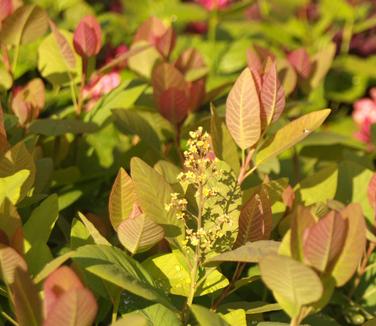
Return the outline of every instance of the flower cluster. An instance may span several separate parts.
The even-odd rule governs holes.
[[[354,110],[352,115],[353,119],[359,127],[359,131],[355,135],[359,140],[367,144],[371,144],[371,125],[376,123],[376,87],[370,90],[371,98],[363,98],[355,102],[354,106]]]
[[[200,127],[195,131],[190,133],[190,138],[187,143],[187,149],[184,153],[184,163],[185,171],[179,174],[178,180],[182,185],[187,186],[192,185],[196,190],[195,197],[196,197],[199,213],[195,214],[188,211],[187,206],[188,204],[186,199],[180,198],[178,193],[171,194],[171,202],[165,206],[166,210],[175,209],[176,218],[184,222],[186,231],[185,245],[195,248],[199,245],[201,255],[208,253],[212,248],[216,246],[217,241],[223,238],[226,234],[225,230],[232,224],[231,218],[226,214],[219,216],[210,213],[210,210],[205,208],[205,203],[212,198],[214,199],[218,196],[218,192],[215,188],[213,180],[218,179],[222,172],[217,166],[217,160],[214,154],[211,150],[209,134]]]

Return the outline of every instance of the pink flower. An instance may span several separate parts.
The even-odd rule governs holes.
[[[228,6],[231,2],[231,0],[196,0],[196,2],[209,11],[217,10],[218,9],[222,9]]]
[[[359,126],[359,131],[354,136],[364,143],[371,143],[371,127],[376,121],[376,88],[372,88],[370,92],[371,98],[363,98],[355,102],[354,106],[354,110],[352,114],[353,119],[355,123]]]
[[[90,111],[98,100],[103,96],[107,94],[119,86],[121,82],[121,78],[119,72],[114,69],[113,71],[104,75],[95,77],[84,87],[83,94],[84,99],[88,101],[86,111]]]

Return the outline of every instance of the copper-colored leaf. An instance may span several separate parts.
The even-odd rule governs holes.
[[[50,274],[45,281],[43,285],[44,295],[44,309],[45,315],[48,315],[50,311],[56,303],[61,296],[66,292],[73,289],[83,289],[84,285],[73,270],[66,266],[62,266],[57,269]]]
[[[133,209],[136,198],[134,186],[133,182],[131,178],[123,168],[120,169],[112,187],[109,199],[109,215],[111,223],[115,230],[116,230],[122,221],[128,218],[131,213]]]
[[[176,34],[172,27],[171,27],[166,30],[166,32],[157,40],[156,47],[161,54],[167,59],[170,55],[175,46],[176,40]]]
[[[98,310],[98,306],[94,296],[87,288],[76,288],[68,291],[61,295],[61,296],[49,312],[44,323],[44,326],[91,326],[95,319]]]
[[[311,266],[322,272],[328,269],[330,269],[333,263],[338,257],[342,250],[347,234],[348,221],[345,219],[337,212],[332,211],[305,231],[303,249],[305,258]]]
[[[181,90],[174,87],[167,89],[161,93],[157,104],[158,104],[159,111],[163,117],[169,121],[174,124],[180,124],[186,117],[188,113],[189,109],[189,105],[188,98],[186,94],[185,90]]]
[[[272,227],[272,217],[271,204],[266,191],[262,190],[261,191],[252,196],[250,200],[245,204],[241,211],[239,219],[239,229],[237,238],[234,246],[239,247],[247,242],[252,242],[260,240],[265,240],[269,239],[271,233]]]
[[[251,147],[256,144],[260,137],[261,129],[260,106],[259,99],[254,80],[249,69],[246,67],[236,81],[228,96],[226,104],[226,124],[232,136],[239,147],[244,150]]]
[[[94,56],[98,54],[100,50],[102,41],[102,35],[101,28],[98,22],[94,16],[87,16],[82,19],[79,24],[75,31],[73,41],[74,47],[77,53],[82,57],[90,57]]]
[[[288,60],[297,72],[301,77],[305,78],[309,77],[310,74],[312,69],[312,65],[309,56],[307,52],[304,48],[300,48],[290,52],[287,56]]]
[[[342,251],[333,268],[332,274],[336,281],[336,286],[342,286],[350,279],[355,272],[357,268],[365,249],[366,241],[366,225],[361,206],[358,204],[350,204],[340,212],[343,217],[348,220],[348,230],[346,239]]]
[[[28,274],[28,272],[21,268],[17,268],[15,272],[14,282],[10,287],[13,299],[14,304],[14,308],[17,321],[19,326],[38,326],[42,325],[43,316],[42,313],[42,303],[39,294],[37,286],[33,282]]]
[[[192,48],[189,48],[184,51],[183,51],[175,62],[175,67],[184,74],[191,70],[205,67],[206,65],[202,56],[196,49]]]
[[[275,61],[269,60],[264,74],[262,79],[261,94],[262,112],[265,117],[266,123],[269,124],[273,121],[275,121],[279,118],[283,111],[285,106],[285,96],[283,88],[278,79],[276,65]]]

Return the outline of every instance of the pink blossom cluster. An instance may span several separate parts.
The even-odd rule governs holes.
[[[228,6],[231,2],[231,0],[196,0],[196,2],[206,9],[210,11],[216,10],[218,9],[222,9]]]
[[[363,98],[355,102],[354,106],[354,110],[352,116],[355,122],[359,127],[359,131],[356,132],[355,137],[361,141],[367,144],[371,144],[371,125],[376,124],[376,87],[373,87],[370,92],[371,98]]]

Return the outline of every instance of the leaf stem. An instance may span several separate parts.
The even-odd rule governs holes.
[[[18,43],[16,46],[14,55],[13,59],[12,68],[13,76],[15,76],[15,71],[16,73],[17,64],[20,50],[20,46]]]
[[[117,319],[118,310],[120,302],[121,293],[120,292],[115,296],[113,304],[112,321],[112,323],[115,323]]]
[[[5,319],[6,319],[13,325],[17,326],[19,325],[17,321],[15,320],[4,311],[1,312],[1,313]]]

